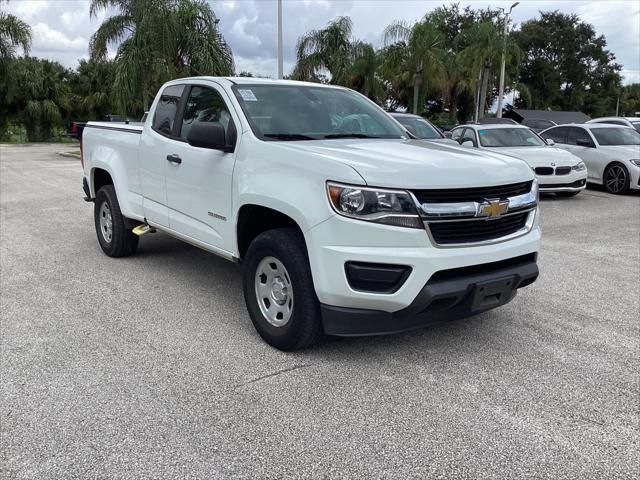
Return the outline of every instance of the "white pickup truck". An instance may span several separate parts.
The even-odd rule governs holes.
[[[107,255],[117,257],[135,253],[140,235],[154,228],[242,265],[244,295],[249,315],[259,334],[270,344],[285,351],[309,346],[326,335],[367,335],[392,333],[477,314],[512,301],[518,289],[530,284],[538,277],[537,256],[540,239],[537,184],[530,166],[514,158],[411,139],[405,130],[372,101],[346,88],[300,82],[242,78],[193,77],[171,81],[161,88],[143,125],[88,122],[82,133],[83,185],[87,201],[93,201],[98,242]]]

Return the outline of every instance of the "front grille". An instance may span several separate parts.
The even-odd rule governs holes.
[[[540,184],[539,187],[540,189],[551,188],[560,188],[565,187],[576,188],[584,186],[586,184],[586,180],[582,178],[582,180],[575,181],[571,183],[555,184]]]
[[[451,221],[439,222],[429,222],[428,227],[434,240],[437,244],[444,245],[459,244],[481,242],[496,239],[517,232],[525,227],[530,212],[523,212],[492,220]]]
[[[562,166],[564,167],[557,167],[555,171],[556,175],[566,175],[570,173],[571,171],[571,167],[567,166]]]
[[[553,173],[553,168],[551,167],[536,167],[535,169],[535,173],[538,175],[552,175]]]
[[[420,203],[445,203],[468,202],[482,202],[486,199],[504,199],[528,193],[531,189],[532,181],[518,183],[498,186],[484,187],[445,189],[413,190],[413,193]]]

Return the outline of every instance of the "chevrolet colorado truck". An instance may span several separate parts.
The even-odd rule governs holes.
[[[143,124],[87,123],[82,134],[83,187],[87,201],[93,201],[97,240],[106,255],[118,258],[135,253],[141,235],[156,229],[241,265],[246,308],[258,333],[275,348],[290,350],[308,347],[325,335],[368,335],[392,333],[469,316],[509,303],[518,289],[533,283],[539,274],[536,262],[540,239],[537,183],[530,167],[522,161],[497,154],[411,139],[405,129],[369,99],[347,88],[301,82],[244,78],[195,77],[170,81],[161,88]]]

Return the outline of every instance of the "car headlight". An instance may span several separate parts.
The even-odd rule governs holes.
[[[573,166],[572,165],[572,170],[577,171],[583,171],[587,168],[584,162],[583,163],[582,161],[577,164]]]
[[[339,214],[350,218],[377,223],[410,228],[424,228],[412,197],[405,191],[391,190],[327,183],[328,197],[333,209]]]
[[[634,165],[640,167],[640,159],[631,159],[630,162]]]

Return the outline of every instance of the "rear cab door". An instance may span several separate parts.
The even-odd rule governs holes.
[[[146,122],[139,149],[140,169],[143,198],[143,208],[145,217],[150,224],[169,228],[169,212],[166,187],[167,153],[171,143],[175,137],[176,121],[180,107],[184,101],[184,94],[187,86],[183,84],[175,84],[164,87],[154,108],[153,118]]]
[[[234,247],[234,225],[231,213],[232,205],[232,179],[237,149],[241,135],[240,120],[231,100],[223,87],[212,81],[202,81],[187,84],[175,129],[175,137],[167,145],[167,156],[180,161],[166,161],[166,176],[167,198],[169,209],[169,225],[171,230],[212,247],[221,253],[230,255]],[[187,142],[188,131],[195,123],[200,122],[217,122],[223,125],[228,139],[234,137],[232,141],[236,148],[232,152],[192,146]]]

